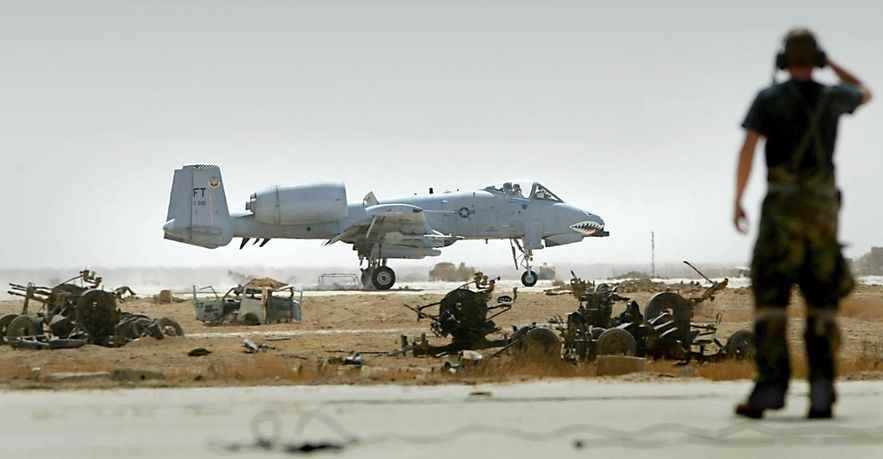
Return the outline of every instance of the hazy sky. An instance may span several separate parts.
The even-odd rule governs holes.
[[[866,80],[881,98],[842,122],[837,156],[838,174],[846,192],[841,235],[852,257],[882,243],[880,194],[883,112],[883,9],[878,2],[777,2],[727,2],[738,7],[709,6],[716,2],[616,2],[616,8],[590,2],[447,1],[443,2],[283,1],[3,1],[0,17],[0,194],[5,205],[0,234],[0,267],[253,264],[284,265],[355,265],[355,256],[345,244],[322,248],[320,241],[272,241],[263,249],[238,250],[238,244],[211,251],[163,240],[162,232],[173,168],[189,163],[215,163],[221,165],[231,210],[242,210],[248,195],[265,186],[333,179],[346,182],[351,202],[372,190],[380,197],[409,195],[433,186],[439,189],[472,188],[514,177],[534,177],[569,202],[603,216],[613,236],[538,252],[536,261],[633,262],[648,259],[650,230],[656,231],[657,259],[746,262],[754,238],[736,235],[730,224],[735,154],[743,134],[739,125],[754,93],[769,82],[772,58],[787,27],[807,24],[816,30],[828,54]],[[510,255],[507,242],[459,242],[434,261],[463,259],[475,264],[505,262]],[[755,226],[765,169],[757,162],[746,203]],[[819,78],[833,81],[827,70]]]

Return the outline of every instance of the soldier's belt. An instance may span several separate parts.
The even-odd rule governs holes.
[[[823,185],[799,183],[776,183],[770,182],[768,185],[768,194],[806,194],[818,197],[831,198],[836,198],[839,194],[839,189],[835,186],[828,184]]]

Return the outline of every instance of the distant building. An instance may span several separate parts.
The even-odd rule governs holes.
[[[538,274],[538,280],[557,280],[557,275],[556,268],[545,263],[539,267]]]
[[[856,274],[861,275],[883,275],[883,247],[872,247],[869,252],[853,261],[852,266]]]
[[[470,281],[476,271],[475,268],[467,266],[462,261],[458,267],[452,263],[446,262],[439,262],[429,272],[430,281],[464,282]]]

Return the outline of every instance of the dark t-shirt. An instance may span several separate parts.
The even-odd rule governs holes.
[[[742,124],[743,128],[757,132],[766,138],[765,152],[767,168],[784,167],[801,178],[814,177],[834,178],[833,154],[835,146],[839,117],[846,113],[852,113],[861,104],[862,94],[858,88],[843,84],[827,87],[828,95],[827,103],[819,122],[820,137],[822,141],[823,159],[819,161],[814,142],[810,142],[796,170],[791,165],[793,155],[800,154],[796,150],[808,129],[809,121],[807,110],[815,111],[825,85],[811,80],[791,80],[773,85],[760,91],[751,106]]]

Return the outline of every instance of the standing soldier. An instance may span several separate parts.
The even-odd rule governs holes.
[[[839,301],[852,290],[854,284],[837,239],[841,195],[835,184],[833,156],[839,118],[871,100],[871,92],[858,78],[826,57],[812,33],[806,29],[794,29],[785,36],[783,49],[776,58],[777,67],[790,73],[790,80],[766,88],[757,95],[742,125],[747,132],[739,156],[733,218],[737,231],[747,233],[747,219],[742,203],[758,140],[765,137],[768,192],[763,202],[759,231],[753,255],[751,271],[755,303],[756,360],[758,375],[753,390],[745,402],[737,406],[736,414],[752,418],[761,418],[765,409],[783,409],[791,371],[786,337],[787,323],[786,310],[794,283],[800,287],[808,307],[804,337],[809,366],[810,398],[809,418],[830,418],[835,400],[835,353],[840,341],[836,317]],[[813,81],[813,70],[828,65],[839,78],[841,84],[829,86]]]

